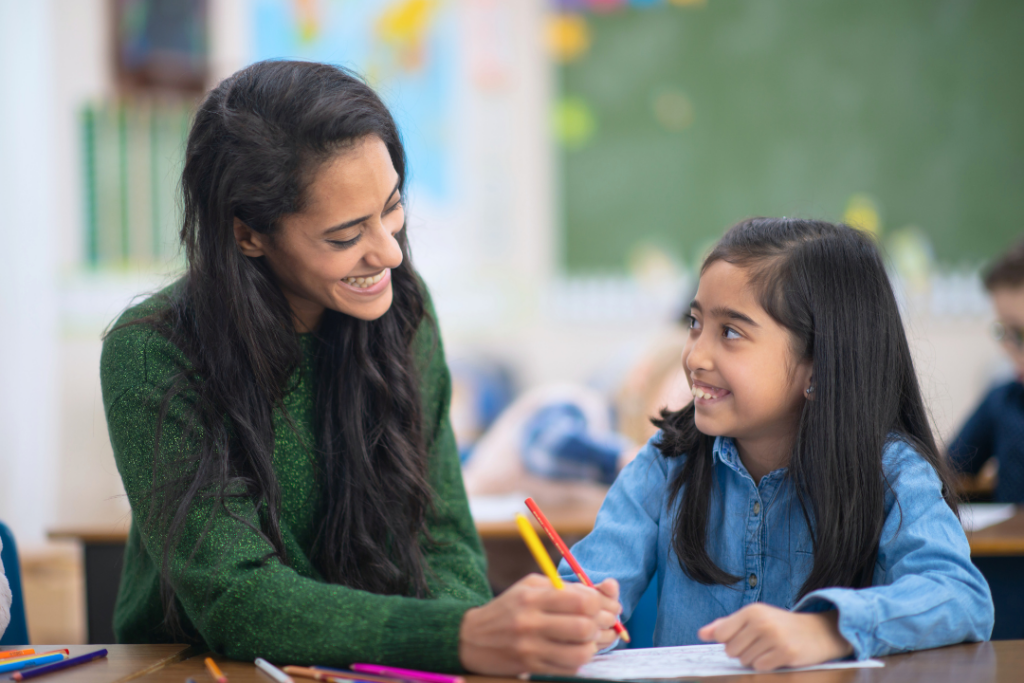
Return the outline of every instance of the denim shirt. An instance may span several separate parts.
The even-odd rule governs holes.
[[[618,477],[601,508],[594,531],[571,549],[595,584],[611,576],[620,582],[624,622],[657,572],[658,613],[654,634],[655,647],[701,643],[696,630],[751,603],[760,602],[803,613],[838,609],[838,629],[851,644],[858,659],[990,638],[995,613],[988,584],[971,562],[968,542],[959,522],[942,497],[940,480],[931,465],[904,441],[892,441],[883,454],[883,464],[890,486],[885,499],[885,519],[871,588],[830,588],[813,591],[798,601],[797,596],[813,565],[813,544],[803,513],[785,469],[774,470],[755,484],[740,459],[732,438],[717,437],[714,445],[715,489],[709,509],[708,553],[718,566],[742,580],[732,585],[702,585],[685,575],[671,544],[673,523],[679,502],[667,506],[668,490],[686,457],[665,458],[657,447],[658,433]],[[558,570],[568,580],[575,579],[564,560]]]

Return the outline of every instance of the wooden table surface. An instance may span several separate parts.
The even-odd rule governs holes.
[[[1024,506],[1020,506],[1013,518],[984,529],[967,534],[973,556],[1024,556]],[[544,507],[547,515],[562,536],[583,537],[592,530],[601,501],[597,500],[574,501],[572,505],[548,505]],[[48,533],[50,539],[73,539],[89,544],[124,543],[127,538],[128,523],[123,522],[107,527],[94,526],[81,528],[65,527],[52,530]],[[475,526],[483,539],[494,539],[519,538],[515,520],[478,522]]]
[[[973,556],[1019,556],[1024,555],[1024,506],[1018,506],[1015,515],[1004,522],[967,534]]]
[[[883,658],[886,667],[878,669],[860,669],[757,675],[729,676],[695,679],[715,683],[895,683],[900,682],[943,683],[1018,683],[1024,679],[1024,641],[998,641],[990,643],[960,645]],[[205,668],[202,654],[163,667],[138,679],[141,683],[183,683],[190,676],[200,683],[209,683],[211,679]],[[272,683],[272,679],[249,663],[230,661],[215,656],[218,665],[231,683]],[[516,683],[517,679],[476,676],[466,676],[467,683]],[[296,678],[296,683],[301,683],[307,679]]]
[[[550,506],[545,512],[561,535],[568,536],[584,536],[592,530],[601,503],[593,504],[589,504],[570,507],[566,506]],[[108,527],[99,526],[77,527],[69,526],[52,529],[47,533],[50,540],[74,540],[89,544],[122,544],[127,541],[128,531],[128,524],[122,522]],[[514,519],[499,521],[483,521],[475,523],[477,530],[482,538],[520,538]]]
[[[42,676],[35,680],[47,683],[118,683],[133,680],[197,654],[185,645],[169,644],[155,645],[53,645],[3,646],[4,650],[31,647],[38,653],[64,648],[69,649],[71,658],[104,648],[108,650],[107,657]],[[12,672],[0,675],[6,680],[10,678]]]

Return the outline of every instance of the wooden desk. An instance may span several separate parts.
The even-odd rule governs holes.
[[[973,557],[990,556],[1024,556],[1024,506],[1018,506],[1016,513],[1012,518],[995,525],[967,534]]]
[[[126,681],[135,680],[151,672],[195,656],[197,652],[190,650],[187,645],[173,644],[160,644],[156,645],[31,645],[37,652],[65,648],[69,649],[72,657],[92,652],[102,647],[108,650],[107,657],[40,677],[36,680],[46,683],[119,683]],[[27,646],[6,646],[2,649],[20,649]],[[2,674],[6,680],[11,674]]]
[[[879,669],[863,669],[718,677],[686,680],[698,680],[717,683],[895,683],[908,681],[935,683],[1001,683],[1020,682],[1024,669],[1024,641],[1000,641],[1000,642],[960,645],[883,658],[886,667]],[[203,663],[204,655],[198,655],[178,662],[169,664],[138,679],[141,683],[182,683],[188,676],[200,681],[210,680]],[[257,670],[253,664],[226,660],[220,657],[213,657],[231,683],[268,683],[270,678]],[[517,679],[476,676],[467,676],[467,683],[516,683]],[[296,679],[296,683],[300,683],[309,679]]]

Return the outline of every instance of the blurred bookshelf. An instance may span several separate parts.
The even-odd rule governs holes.
[[[180,224],[180,209],[177,192],[192,103],[184,101],[125,100],[86,104],[81,113],[81,131],[84,165],[85,223],[84,266],[91,269],[117,269],[163,265],[177,258],[177,234]]]

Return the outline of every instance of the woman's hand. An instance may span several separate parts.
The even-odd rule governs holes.
[[[820,613],[796,613],[761,603],[756,603],[747,606],[726,617],[714,620],[700,629],[697,635],[703,640],[724,643],[726,653],[758,671],[768,671],[783,667],[809,666],[850,655],[854,649],[838,630],[838,612],[834,610]]]
[[[613,643],[616,635],[611,628],[622,608],[617,601],[618,585],[612,578],[601,583],[597,590],[575,583],[567,583],[564,590],[556,590],[548,579],[535,573],[522,579],[486,605],[468,610],[463,618],[460,629],[459,655],[462,665],[469,671],[483,674],[513,676],[526,672],[572,674],[601,648]]]

